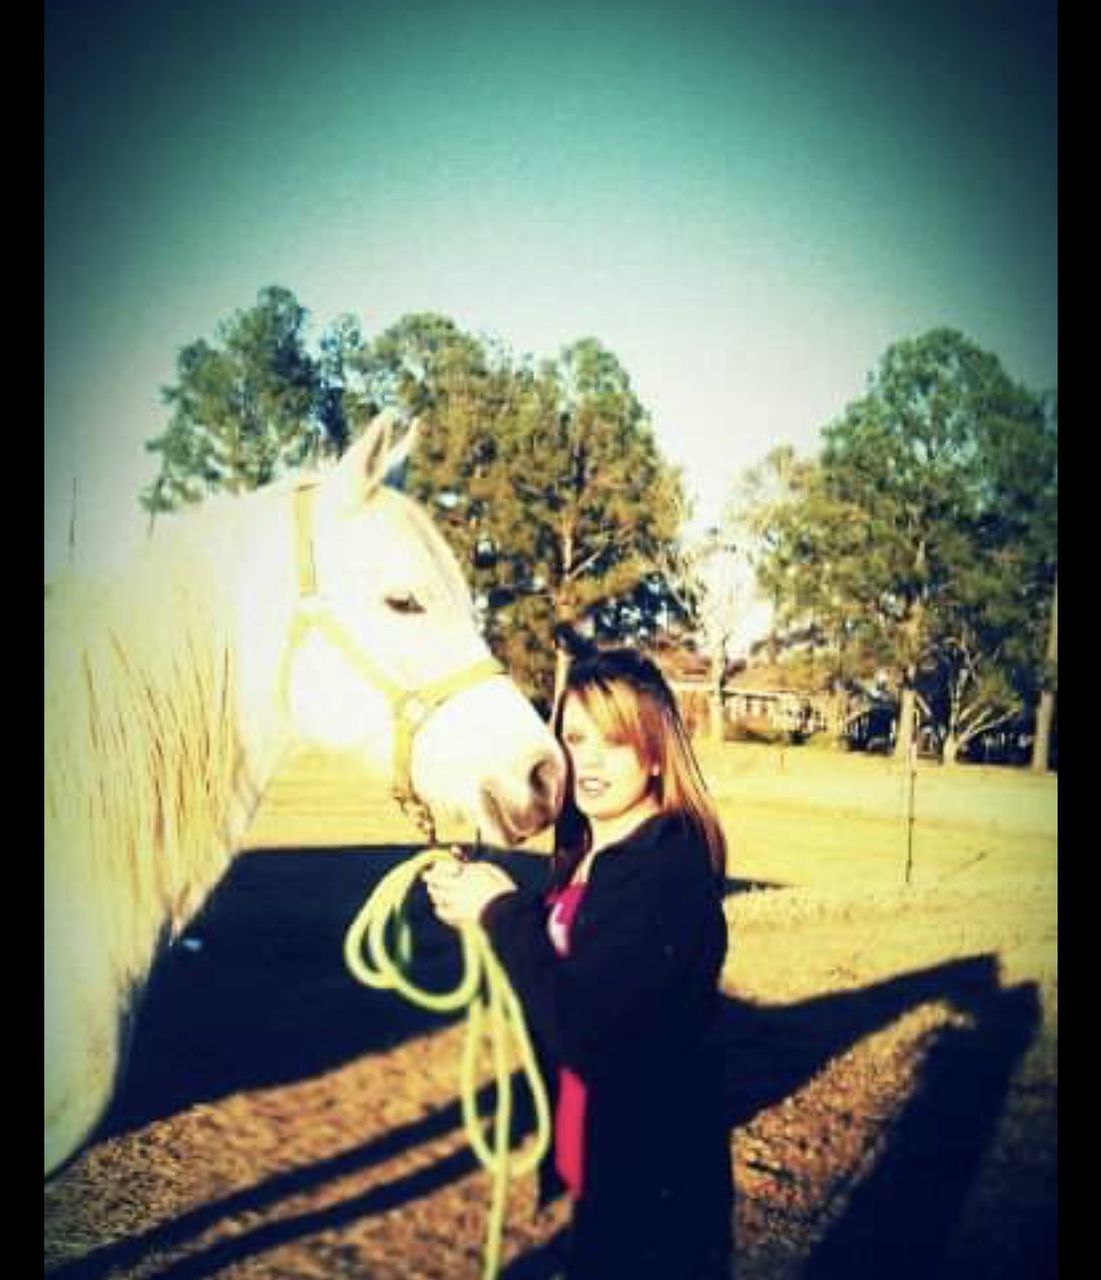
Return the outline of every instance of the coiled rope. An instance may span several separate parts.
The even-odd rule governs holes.
[[[451,992],[431,992],[412,983],[402,969],[411,960],[411,940],[404,906],[417,878],[435,862],[456,859],[449,849],[434,846],[398,865],[381,880],[363,906],[345,935],[344,954],[349,971],[362,983],[374,989],[394,990],[419,1007],[442,1014],[466,1008],[467,1022],[460,1071],[460,1093],[465,1131],[474,1153],[493,1181],[483,1269],[484,1280],[493,1280],[499,1273],[503,1230],[510,1179],[534,1171],[550,1145],[550,1107],[519,1001],[483,930],[476,923],[459,928],[464,976]],[[523,1151],[509,1151],[513,1096],[510,1058],[517,1058],[535,1106],[535,1140]],[[479,1050],[488,1037],[493,1066],[496,1101],[491,1143],[487,1141],[478,1111],[476,1073]],[[396,960],[387,942],[389,933],[395,933]]]

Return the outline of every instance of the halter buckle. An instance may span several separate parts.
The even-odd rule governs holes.
[[[417,693],[412,692],[402,701],[401,714],[409,727],[414,732],[418,730],[428,718],[433,709],[432,705],[424,701]]]

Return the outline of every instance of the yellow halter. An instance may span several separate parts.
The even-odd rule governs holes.
[[[279,679],[280,697],[286,707],[291,665],[296,650],[311,630],[317,630],[341,653],[352,668],[388,699],[394,722],[394,744],[392,768],[392,794],[403,811],[417,824],[428,843],[435,843],[435,827],[429,807],[416,793],[412,779],[412,756],[414,736],[435,709],[457,693],[503,673],[505,668],[495,658],[487,657],[416,689],[403,686],[361,648],[355,639],[328,607],[318,587],[314,557],[310,511],[317,481],[303,481],[294,490],[294,534],[299,600],[291,625]]]

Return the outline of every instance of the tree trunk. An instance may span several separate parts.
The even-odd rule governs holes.
[[[908,616],[903,628],[905,642],[903,676],[894,757],[905,764],[909,761],[915,739],[916,725],[916,695],[915,688],[924,631],[925,606],[920,596],[911,604]],[[926,560],[926,542],[921,538],[916,549],[914,569],[917,582],[925,579]]]
[[[710,688],[708,697],[709,709],[709,737],[713,744],[721,745],[724,740],[723,690],[725,668],[725,643],[720,642],[711,654],[710,665]]]
[[[957,764],[959,750],[963,744],[957,735],[950,733],[945,738],[942,754],[942,762],[944,766],[953,766]]]
[[[1051,733],[1054,718],[1055,694],[1046,689],[1041,694],[1038,704],[1036,719],[1036,730],[1030,767],[1033,772],[1044,773],[1049,770]]]
[[[565,681],[570,659],[569,654],[560,647],[557,647],[555,655],[555,663],[554,686],[552,705],[552,717],[558,706],[565,685]]]
[[[916,711],[916,696],[912,685],[908,682],[903,685],[901,693],[894,757],[903,763],[908,762],[914,738]]]
[[[708,698],[709,708],[709,733],[711,741],[718,746],[724,742],[724,726],[723,703],[721,691],[713,688]]]
[[[849,695],[841,689],[836,689],[829,696],[827,703],[827,732],[835,746],[842,746],[850,716],[851,702]]]
[[[1039,699],[1036,716],[1036,729],[1031,762],[1031,771],[1041,773],[1048,772],[1050,757],[1050,744],[1055,705],[1055,692],[1049,688],[1043,688]],[[1057,639],[1057,579],[1053,591],[1052,608],[1046,657],[1050,668],[1057,659],[1058,646]]]

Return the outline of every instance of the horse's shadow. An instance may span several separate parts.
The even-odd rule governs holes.
[[[400,846],[307,851],[256,850],[241,854],[189,927],[154,967],[133,1031],[123,1085],[100,1136],[122,1133],[202,1102],[317,1075],[368,1054],[385,1050],[446,1021],[394,995],[364,986],[351,975],[343,960],[344,937],[368,895],[389,870],[418,850]],[[417,945],[413,978],[430,989],[447,990],[456,984],[460,954],[449,932],[434,919],[422,888],[409,898]]]
[[[315,1074],[438,1026],[442,1020],[390,995],[362,988],[343,968],[342,937],[367,891],[408,849],[245,855],[190,931],[200,949],[178,948],[157,971],[135,1040],[129,1082],[104,1132],[121,1132],[200,1101]],[[810,1260],[806,1274],[816,1280],[877,1275],[935,1277],[1004,1101],[1013,1070],[1035,1035],[1041,1011],[1035,986],[1002,987],[995,958],[983,955],[921,969],[853,991],[833,993],[790,1005],[766,1006],[724,997],[721,1026],[728,1067],[728,1122],[736,1130],[800,1089],[838,1055],[921,1004],[944,1000],[970,1017],[934,1034],[912,1095],[891,1127],[885,1152]],[[461,1125],[459,1106],[455,1103],[318,1164],[289,1171],[130,1239],[103,1248],[51,1275],[93,1279],[117,1265],[193,1238],[216,1223],[261,1209],[389,1157]],[[408,1203],[468,1174],[475,1162],[466,1148],[429,1168],[327,1208],[258,1227],[183,1258],[159,1276],[197,1279],[280,1244]],[[413,907],[426,958],[424,979],[446,984],[455,947],[425,906]],[[557,1267],[557,1240],[510,1263],[502,1280],[542,1280]],[[516,855],[503,860],[522,882],[540,882],[542,859]]]
[[[392,994],[363,986],[346,968],[343,957],[344,936],[370,892],[389,870],[418,850],[407,846],[308,851],[255,850],[241,855],[199,915],[155,967],[135,1025],[122,1089],[98,1137],[123,1133],[201,1102],[316,1075],[444,1025],[447,1020]],[[461,955],[454,933],[435,919],[422,886],[415,887],[407,902],[415,943],[411,979],[430,991],[448,991],[459,983]],[[539,887],[546,875],[545,856],[492,850],[485,854],[527,887]],[[763,885],[730,881],[734,891]]]

